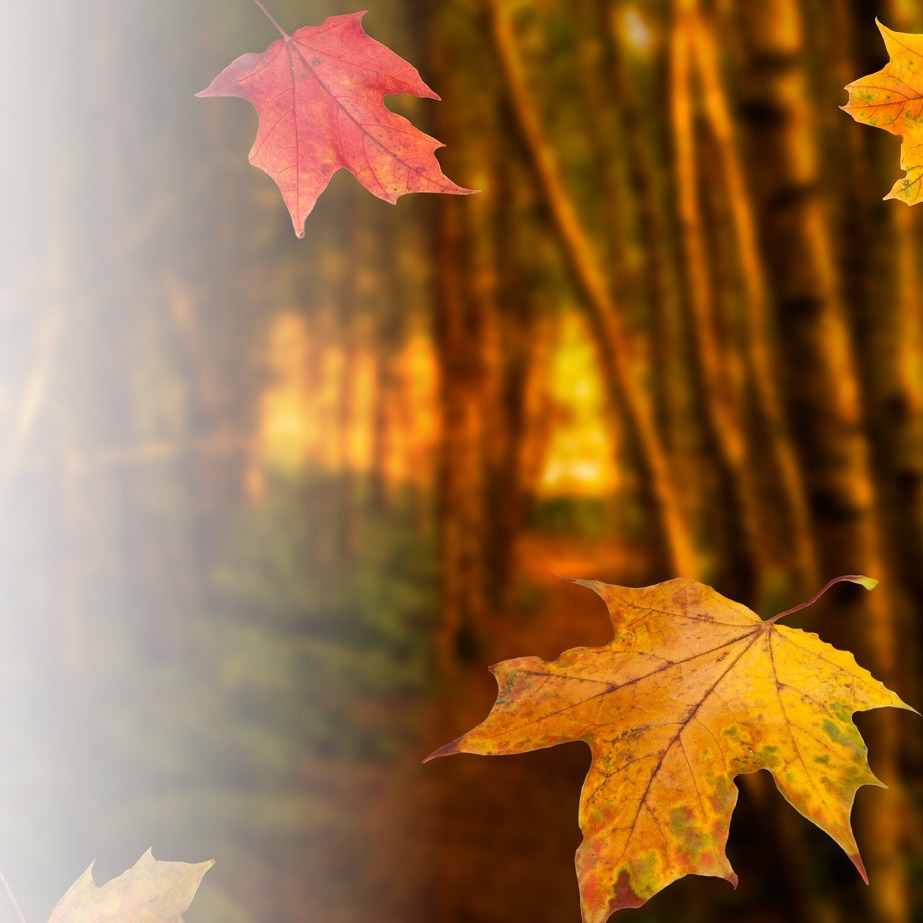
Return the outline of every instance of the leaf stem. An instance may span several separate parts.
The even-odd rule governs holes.
[[[253,0],[253,1],[279,32],[284,39],[289,39],[290,37],[288,33],[284,30],[278,22],[268,10],[261,0]]]
[[[18,917],[19,923],[27,923],[13,892],[1,870],[0,872],[0,881],[5,889]]]
[[[809,600],[777,614],[771,618],[767,620],[768,624],[774,623],[783,617],[805,608],[811,605],[819,599],[829,588],[838,583],[843,582],[850,582],[858,584],[869,590],[873,589],[877,585],[878,581],[874,579],[860,575],[846,575],[838,577],[832,579]]]

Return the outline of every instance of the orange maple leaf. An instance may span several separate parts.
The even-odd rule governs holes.
[[[499,688],[496,703],[482,724],[430,755],[427,760],[456,753],[515,754],[575,740],[588,742],[593,757],[581,794],[579,818],[584,837],[576,858],[584,923],[603,923],[616,910],[640,906],[674,880],[691,873],[738,882],[724,851],[738,791],[732,781],[737,775],[768,768],[785,800],[839,843],[868,881],[850,825],[851,806],[860,785],[882,785],[868,768],[866,747],[852,720],[853,712],[886,706],[910,708],[846,654],[806,632],[775,624],[779,616],[763,621],[748,608],[691,579],[679,578],[646,588],[628,588],[591,581],[574,581],[596,591],[608,606],[615,633],[613,641],[601,648],[574,648],[550,663],[531,656],[505,661],[491,668]],[[864,577],[842,577],[859,583],[870,589],[876,582]]]
[[[423,81],[415,68],[362,31],[362,12],[330,17],[320,26],[300,28],[290,36],[270,17],[282,37],[270,44],[264,52],[241,55],[196,96],[239,96],[251,102],[259,116],[259,129],[248,160],[272,177],[282,193],[297,235],[303,238],[305,221],[318,197],[338,170],[346,167],[371,193],[393,204],[403,193],[420,192],[468,194],[474,191],[454,184],[443,174],[434,153],[442,144],[415,128],[409,121],[385,108],[382,98],[393,93],[440,99]]]
[[[911,206],[923,200],[923,35],[896,32],[889,29],[876,19],[890,59],[887,65],[880,71],[852,82],[845,88],[849,94],[849,101],[842,109],[850,114],[856,121],[881,128],[902,138],[900,165],[906,175],[896,182],[884,199],[898,199]]]

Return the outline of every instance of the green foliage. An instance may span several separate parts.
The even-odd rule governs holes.
[[[432,541],[417,534],[410,505],[405,502],[387,514],[368,512],[349,524],[341,522],[343,490],[362,488],[326,474],[315,472],[297,476],[272,475],[262,504],[245,512],[229,538],[223,563],[216,576],[216,606],[226,616],[230,650],[226,669],[261,727],[271,726],[281,700],[302,712],[302,728],[314,752],[362,752],[368,755],[387,751],[387,730],[373,730],[372,737],[358,733],[355,712],[357,700],[407,694],[422,690],[432,680],[430,640],[437,613],[437,564]],[[317,703],[322,707],[303,709],[304,702]]]
[[[262,790],[296,781],[307,759],[348,757],[366,760],[387,759],[398,751],[403,736],[411,732],[412,709],[394,707],[427,688],[432,679],[431,637],[438,611],[435,555],[431,541],[417,534],[408,503],[387,514],[357,514],[354,553],[338,548],[336,519],[344,485],[337,477],[316,472],[298,476],[272,476],[262,501],[245,509],[227,535],[199,631],[190,633],[184,648],[155,661],[132,648],[145,643],[138,632],[113,633],[95,682],[114,705],[104,713],[105,736],[119,762],[156,767],[161,789],[197,786],[205,777],[235,789]],[[125,665],[141,662],[146,666],[128,677]]]
[[[531,513],[531,524],[539,530],[556,534],[595,538],[600,538],[612,533],[612,513],[610,500],[604,497],[572,495],[536,498]]]
[[[367,483],[315,471],[296,476],[269,475],[263,498],[243,508],[214,553],[215,569],[193,586],[178,571],[170,575],[171,609],[157,618],[139,588],[103,581],[96,591],[77,600],[92,653],[75,694],[59,707],[73,718],[69,729],[81,747],[63,757],[66,741],[22,739],[22,752],[11,761],[17,798],[36,787],[57,793],[49,805],[71,805],[73,827],[80,830],[79,857],[97,857],[100,880],[119,872],[125,851],[141,851],[150,842],[166,854],[194,857],[220,851],[218,872],[196,905],[203,918],[242,921],[275,918],[276,905],[252,906],[257,886],[248,891],[247,910],[229,913],[242,870],[268,884],[278,880],[277,862],[324,869],[347,861],[359,839],[358,817],[342,816],[343,799],[359,797],[357,783],[400,757],[419,725],[420,704],[433,679],[431,648],[438,611],[435,540],[420,524],[427,519],[407,497],[375,512]],[[38,856],[46,830],[60,820],[53,816],[35,830],[15,833]],[[37,699],[36,678],[22,677],[22,701]],[[38,728],[60,724],[60,715],[38,718],[34,708],[25,711]],[[84,702],[106,702],[106,707],[86,714]],[[65,884],[74,873],[68,868],[50,880]]]

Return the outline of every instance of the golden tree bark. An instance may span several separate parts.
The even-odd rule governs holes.
[[[778,295],[780,341],[786,346],[782,359],[788,361],[786,388],[792,420],[813,509],[822,566],[830,574],[861,572],[881,578],[883,583],[864,600],[862,627],[876,674],[890,686],[897,671],[894,604],[883,540],[855,355],[838,273],[833,237],[820,193],[820,165],[812,122],[811,97],[803,65],[803,24],[796,0],[767,0],[737,7],[746,52],[745,93],[753,103],[750,122],[752,169],[751,184],[757,192]],[[907,921],[907,886],[901,853],[903,817],[899,796],[894,794],[867,818],[866,834],[876,886],[871,896],[879,919],[888,923]],[[892,714],[881,714],[876,722],[876,771],[890,784],[897,783],[897,722]],[[771,162],[771,171],[758,167]]]
[[[709,266],[708,244],[699,194],[700,186],[692,111],[691,78],[695,7],[693,0],[677,0],[674,6],[674,21],[670,36],[671,112],[676,194],[688,308],[696,358],[695,369],[706,433],[721,476],[729,491],[730,508],[724,511],[729,523],[730,540],[718,545],[735,557],[733,570],[741,581],[735,592],[745,598],[752,594],[766,570],[764,548],[759,539],[760,528],[756,486],[750,465],[742,421],[733,344],[730,353],[719,345]]]
[[[642,263],[638,285],[651,313],[649,361],[657,371],[656,418],[667,452],[694,454],[696,447],[687,437],[687,424],[692,408],[688,384],[687,328],[680,306],[680,273],[674,258],[678,245],[674,223],[670,220],[671,180],[658,166],[669,155],[666,137],[658,143],[653,136],[659,113],[656,109],[642,107],[631,67],[618,5],[602,3],[600,28],[609,38],[611,93],[618,100],[621,114],[622,136],[616,141],[626,151],[628,187],[633,193]],[[674,472],[674,481],[680,487],[687,516],[693,516],[698,504],[685,495],[697,489],[689,465],[681,472]]]
[[[767,443],[765,447],[778,479],[786,529],[791,543],[789,562],[794,594],[799,598],[822,583],[816,552],[804,478],[799,465],[775,373],[778,361],[772,348],[774,336],[770,320],[769,281],[758,241],[755,216],[732,123],[729,104],[722,80],[718,50],[712,29],[699,13],[696,0],[691,0],[688,7],[693,49],[693,63],[701,81],[704,113],[714,138],[718,154],[718,169],[725,184],[739,263],[744,306],[741,318],[743,355],[754,397],[754,403]],[[761,504],[760,519],[766,515],[765,505]]]
[[[920,262],[923,251],[921,213],[915,208],[899,208],[897,202],[885,202],[878,205],[885,210],[886,223],[881,246],[884,250],[883,296],[869,298],[869,320],[877,336],[870,338],[869,401],[871,431],[882,471],[890,545],[888,553],[913,599],[923,596],[923,572],[919,566],[923,556],[923,318],[920,306]],[[887,6],[888,25],[898,31],[923,32],[923,8],[909,0],[892,0]],[[919,700],[923,684],[919,672],[904,659],[899,677],[909,701]],[[907,602],[902,608],[904,617],[895,627],[902,633],[912,631],[916,618]],[[880,39],[877,31],[860,22],[855,28],[869,28],[877,44]],[[893,158],[894,144],[885,144],[888,157]],[[894,159],[888,159],[889,169],[893,171]]]

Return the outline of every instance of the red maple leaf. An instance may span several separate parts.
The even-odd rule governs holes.
[[[415,128],[408,120],[386,109],[382,101],[385,95],[405,93],[439,100],[438,96],[422,81],[416,69],[363,31],[361,20],[365,12],[330,17],[320,26],[302,28],[289,35],[273,20],[282,36],[261,53],[242,54],[196,96],[239,96],[249,101],[259,113],[259,129],[248,160],[271,176],[281,190],[297,235],[303,238],[305,221],[321,193],[338,170],[346,167],[373,194],[392,203],[408,192],[472,193],[449,180],[442,172],[434,152],[444,145]]]

